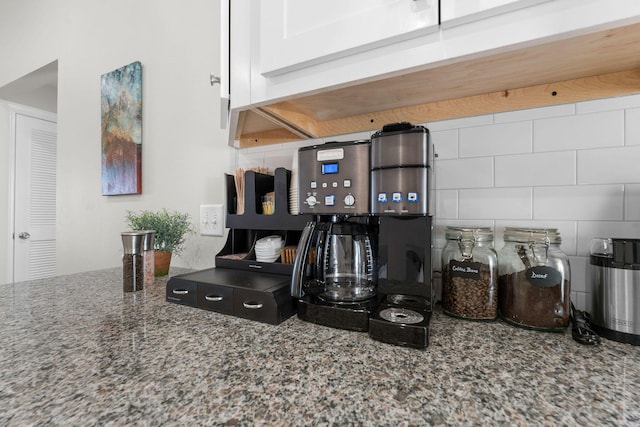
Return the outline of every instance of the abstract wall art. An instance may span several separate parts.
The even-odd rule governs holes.
[[[102,166],[102,195],[142,194],[141,174],[142,134],[142,64],[138,61],[101,75],[101,144]]]

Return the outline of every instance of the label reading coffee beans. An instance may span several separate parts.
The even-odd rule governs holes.
[[[526,270],[526,277],[529,282],[533,285],[541,287],[551,287],[560,284],[562,280],[562,276],[560,272],[550,267],[546,266],[536,266]]]
[[[450,273],[451,277],[469,278],[475,280],[481,280],[480,271],[483,265],[479,262],[461,261],[454,260],[450,260]]]

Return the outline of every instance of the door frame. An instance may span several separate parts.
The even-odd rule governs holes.
[[[18,115],[28,116],[33,118],[55,122],[57,125],[57,114],[43,110],[19,104],[12,103],[8,103],[7,108],[9,112],[9,138],[8,142],[9,148],[8,152],[9,158],[9,166],[8,171],[9,175],[8,208],[8,231],[7,266],[7,274],[6,283],[14,283],[14,248],[15,232],[14,228],[15,220],[15,190],[16,180],[15,176],[17,168],[16,161],[16,140],[17,134],[16,124]]]

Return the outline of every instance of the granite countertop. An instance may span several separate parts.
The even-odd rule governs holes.
[[[501,322],[473,322],[450,318],[437,309],[432,320],[430,344],[426,351],[394,346],[371,340],[367,334],[333,329],[304,322],[294,317],[276,326],[165,302],[166,277],[136,293],[123,294],[120,268],[0,286],[0,426],[177,425],[555,425],[638,425],[640,421],[640,348],[605,340],[600,347],[582,346],[571,339],[570,330],[563,334],[537,332],[517,328]]]

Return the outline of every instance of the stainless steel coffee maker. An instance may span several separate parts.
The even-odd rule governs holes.
[[[429,156],[429,133],[426,128],[405,123],[389,124],[366,141],[333,142],[299,149],[298,157],[300,213],[315,215],[303,231],[296,253],[291,286],[292,296],[297,299],[298,317],[303,320],[338,328],[359,331],[368,331],[371,338],[392,344],[425,348],[428,342],[428,328],[434,299],[431,258],[432,246],[432,218],[429,212],[431,167]]]
[[[298,315],[301,319],[333,327],[361,331],[367,331],[369,315],[376,302],[377,290],[377,226],[375,218],[369,216],[369,197],[370,141],[335,142],[299,149],[299,184],[300,212],[314,214],[315,218],[306,225],[297,248],[293,271],[291,291],[293,297],[298,298]]]

